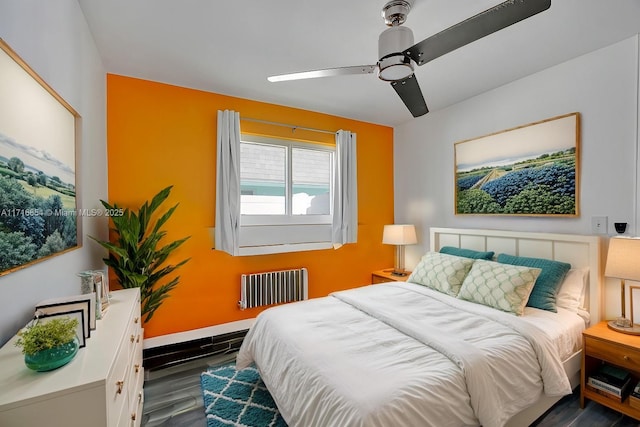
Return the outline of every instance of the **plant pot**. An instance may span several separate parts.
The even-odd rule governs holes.
[[[26,366],[31,369],[40,372],[53,370],[62,366],[70,362],[76,355],[78,351],[79,345],[77,338],[74,338],[73,340],[65,344],[38,352],[34,354],[25,354],[24,358]]]

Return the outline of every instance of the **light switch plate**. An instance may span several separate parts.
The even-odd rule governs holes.
[[[608,230],[607,225],[607,220],[608,220],[607,216],[593,216],[592,219],[592,232],[593,234],[597,234],[606,235]]]

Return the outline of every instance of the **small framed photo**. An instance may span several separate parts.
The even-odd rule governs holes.
[[[640,321],[640,312],[636,317],[635,313],[640,305],[640,301],[637,305],[636,303],[634,310],[634,299],[640,296],[637,291],[640,290],[640,286],[629,286],[630,300],[630,317],[632,326],[637,323],[636,320]]]
[[[85,311],[81,309],[78,310],[72,310],[64,312],[60,312],[52,314],[48,314],[40,313],[36,312],[36,316],[38,323],[45,323],[49,322],[54,319],[66,318],[77,319],[78,321],[78,325],[76,331],[76,335],[78,339],[80,349],[86,346],[85,331],[84,332],[85,324],[84,315]]]
[[[36,314],[45,315],[51,315],[59,313],[66,313],[79,310],[83,312],[83,317],[82,317],[84,338],[89,338],[92,327],[92,324],[90,316],[95,312],[95,302],[93,305],[91,299],[93,294],[87,294],[81,299],[72,298],[71,300],[59,301],[50,300],[50,302],[42,302],[36,305]]]
[[[108,285],[106,278],[105,272],[101,270],[93,270],[91,273],[93,274],[94,286],[94,291],[100,294],[100,308],[103,314],[107,309],[110,302],[109,290]]]

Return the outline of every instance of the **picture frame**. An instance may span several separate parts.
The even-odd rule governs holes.
[[[83,312],[84,332],[84,338],[90,338],[92,327],[91,316],[95,316],[95,303],[90,299],[94,296],[91,294],[87,294],[78,299],[62,301],[58,301],[42,302],[36,305],[36,312],[45,315],[63,313],[80,310]]]
[[[16,248],[12,251],[0,251],[0,276],[75,249],[81,246],[80,222],[77,214],[77,149],[79,142],[79,114],[10,48],[4,41],[0,39],[0,105],[0,195],[0,230],[0,245]]]
[[[454,207],[455,215],[500,215],[574,217],[579,216],[580,172],[580,113],[574,112],[476,138],[460,141],[454,144],[454,186],[455,190]]]
[[[630,287],[629,285],[630,305],[630,316],[631,324],[632,326],[636,324],[635,319],[640,319],[640,316],[634,316],[634,291],[636,291],[640,290],[640,286],[635,286],[631,285]]]
[[[37,322],[48,322],[54,319],[63,318],[68,317],[73,319],[74,318],[78,320],[78,325],[76,331],[76,335],[78,339],[79,344],[79,348],[84,348],[86,345],[86,337],[84,328],[85,322],[84,315],[84,311],[80,309],[81,310],[73,310],[63,311],[56,313],[45,314],[43,313],[36,313],[37,315],[33,318],[37,318]]]
[[[106,279],[107,276],[103,270],[92,270],[91,272],[94,278],[94,289],[96,293],[100,292],[100,308],[103,315],[107,310],[110,303],[110,299],[108,283]]]

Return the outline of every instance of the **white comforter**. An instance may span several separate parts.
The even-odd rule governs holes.
[[[334,293],[328,297],[273,308],[262,312],[244,340],[237,359],[238,369],[255,363],[284,418],[290,426],[312,427],[465,426],[503,426],[510,417],[537,400],[541,394],[562,395],[571,393],[571,388],[556,350],[547,336],[534,326],[513,315],[453,298],[412,283],[387,283]]]

